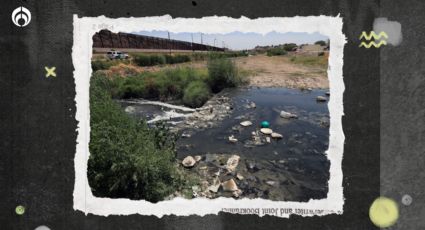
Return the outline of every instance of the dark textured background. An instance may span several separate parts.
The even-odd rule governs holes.
[[[425,216],[423,185],[425,174],[421,169],[423,165],[424,121],[424,65],[423,54],[425,42],[423,12],[425,4],[420,1],[381,1],[299,0],[295,1],[283,0],[261,1],[257,0],[217,1],[197,0],[194,7],[191,0],[149,0],[129,1],[93,0],[89,1],[3,0],[0,12],[0,49],[1,53],[0,76],[0,229],[33,229],[40,225],[46,225],[53,230],[66,229],[91,229],[98,230],[121,229],[359,229],[375,229],[369,220],[368,211],[370,204],[380,194],[394,198],[401,205],[400,221],[391,229],[423,229],[425,225],[418,217]],[[345,84],[343,128],[346,137],[343,163],[345,204],[343,215],[306,218],[292,215],[291,219],[224,214],[201,217],[195,216],[184,217],[168,216],[161,218],[140,215],[103,217],[91,215],[85,216],[81,211],[73,211],[74,161],[77,123],[75,119],[75,88],[71,55],[73,40],[72,14],[80,16],[137,17],[169,14],[174,17],[198,17],[215,15],[236,17],[245,16],[251,18],[274,16],[341,15],[344,19],[344,32],[348,41],[344,50],[344,80]],[[360,32],[372,30],[372,24],[375,17],[385,17],[402,23],[403,41],[399,47],[384,46],[379,49],[358,48]],[[28,27],[18,28],[12,22],[10,16],[12,11],[21,4],[30,10],[33,18]],[[45,78],[44,66],[56,66],[57,78]],[[411,206],[403,206],[400,202],[402,194],[409,194],[414,198]],[[20,204],[26,206],[26,213],[22,216],[15,215],[14,208]]]

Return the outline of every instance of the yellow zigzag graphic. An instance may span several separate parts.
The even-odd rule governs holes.
[[[377,44],[373,41],[372,41],[368,44],[364,43],[366,42],[360,42],[362,43],[358,46],[360,47],[364,46],[366,48],[370,48],[371,46],[375,46],[373,47],[378,48],[383,45],[387,45],[386,41],[383,40],[381,41]]]
[[[385,37],[387,40],[388,36],[384,31],[381,31],[378,35],[373,31],[371,31],[369,35],[368,35],[364,30],[359,38],[360,41],[363,37],[364,38],[367,40],[371,40],[372,36],[375,40],[381,39],[381,37]]]

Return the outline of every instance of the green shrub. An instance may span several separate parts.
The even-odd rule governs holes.
[[[184,55],[179,54],[175,55],[165,55],[165,59],[167,64],[174,64],[187,62],[191,61],[190,57],[188,55]]]
[[[116,60],[112,60],[96,59],[91,62],[93,72],[97,71],[98,70],[106,70],[110,68],[112,66],[117,65],[120,63],[128,63],[127,61],[123,60],[124,61]]]
[[[137,65],[142,66],[152,66],[156,65],[165,64],[166,62],[164,55],[151,55],[139,54],[134,56],[134,60]]]
[[[189,106],[193,108],[201,107],[210,97],[211,93],[209,88],[207,84],[201,81],[195,81],[190,83],[184,91],[183,102],[186,106]]]
[[[139,66],[151,66],[151,61],[150,56],[141,54],[137,55],[135,55],[134,58],[134,62]]]
[[[287,53],[288,52],[284,50],[286,49],[279,47],[275,48],[272,48],[268,50],[267,51],[267,56],[275,56],[286,55]]]
[[[110,90],[113,85],[109,79],[101,75],[94,75],[91,80],[90,93],[90,112],[91,118],[90,123],[91,127],[89,148],[90,152],[87,175],[90,186],[94,195],[100,197],[143,199],[153,202],[160,201],[166,196],[178,190],[183,186],[187,186],[181,173],[175,166],[175,143],[177,135],[171,134],[164,123],[151,128],[143,121],[138,121],[128,115],[111,99]]]
[[[157,65],[166,64],[166,61],[164,55],[151,55],[150,57],[151,65]]]
[[[320,40],[318,42],[317,40],[314,44],[322,46],[326,46],[327,45],[326,41]]]
[[[225,58],[220,58],[216,59],[212,59],[208,61],[208,71],[209,77],[208,81],[213,93],[217,93],[226,88],[236,87],[242,83],[242,79],[237,70],[236,66],[232,60]]]
[[[296,47],[298,46],[294,43],[287,43],[283,45],[283,48],[284,50],[289,52],[290,51],[291,51]]]

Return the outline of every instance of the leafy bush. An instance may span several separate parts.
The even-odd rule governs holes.
[[[246,73],[238,71],[233,61],[227,58],[219,58],[217,59],[212,59],[208,61],[208,68],[200,69],[194,69],[189,67],[171,68],[167,68],[159,71],[151,72],[143,72],[136,75],[124,77],[115,76],[110,79],[110,87],[107,92],[114,98],[142,98],[166,101],[171,100],[183,100],[184,103],[192,107],[201,106],[210,96],[212,92],[217,93],[226,88],[235,87],[243,83],[243,77]],[[190,93],[192,91],[198,92],[195,86],[190,91],[185,89],[193,82],[197,82],[199,89],[199,82],[203,82],[206,89],[204,94],[196,93]],[[193,97],[198,94],[201,98],[198,102]],[[185,93],[189,93],[185,99],[184,100]]]
[[[165,64],[166,62],[164,55],[151,55],[139,54],[134,56],[134,60],[137,65],[142,66],[152,66],[156,65]]]
[[[90,97],[91,130],[89,147],[90,153],[88,164],[88,180],[94,195],[100,197],[143,199],[153,202],[159,201],[168,195],[186,185],[183,178],[175,165],[175,147],[176,135],[171,134],[166,126],[162,124],[150,129],[144,121],[138,121],[126,114],[111,98],[109,93],[114,86],[108,78],[96,74],[91,78]]]
[[[208,69],[209,79],[208,79],[212,92],[217,93],[226,88],[230,88],[238,86],[242,83],[242,79],[238,72],[236,66],[232,60],[225,58],[220,58],[214,59],[209,60],[207,65]]]
[[[268,50],[267,51],[267,56],[273,56],[286,55],[287,53],[288,52],[284,50],[286,49],[279,47],[275,48],[272,48]]]
[[[98,70],[106,70],[113,66],[117,65],[121,63],[128,63],[128,61],[124,60],[112,60],[96,59],[91,62],[93,72],[97,71]]]
[[[174,64],[187,62],[191,61],[190,57],[188,55],[184,55],[179,54],[175,55],[165,55],[166,63],[169,64]]]
[[[207,84],[201,81],[195,81],[190,83],[184,91],[183,102],[186,106],[189,106],[194,108],[201,107],[210,97],[210,90]]]
[[[288,52],[293,50],[293,49],[297,47],[298,46],[294,43],[287,43],[283,45],[283,49],[286,51],[288,51]]]
[[[314,43],[314,44],[322,46],[326,46],[327,44],[325,41],[321,40],[317,41]]]

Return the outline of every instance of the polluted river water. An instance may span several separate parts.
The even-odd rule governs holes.
[[[199,195],[214,198],[222,196],[233,197],[261,198],[274,200],[301,201],[305,202],[311,199],[325,199],[328,191],[329,167],[329,161],[325,153],[328,148],[329,136],[329,115],[327,101],[320,102],[315,99],[319,96],[325,96],[327,90],[316,89],[312,90],[304,90],[281,88],[261,88],[254,87],[225,90],[219,95],[228,99],[228,104],[224,107],[213,107],[209,109],[228,110],[223,119],[218,120],[212,125],[201,127],[191,124],[183,125],[192,115],[196,110],[179,105],[148,101],[123,100],[119,102],[125,110],[138,118],[147,119],[149,124],[161,120],[166,120],[172,126],[179,126],[182,137],[177,140],[177,156],[180,161],[189,156],[201,156],[202,160],[193,168],[185,169],[204,180],[201,184],[193,188],[194,197]],[[281,134],[283,138],[273,138],[260,132],[260,126],[263,121],[268,122],[273,132]],[[238,162],[237,169],[231,172],[224,171],[227,160],[234,155],[238,156]],[[226,191],[225,185],[215,189],[210,189],[215,183],[232,180],[238,192],[230,190]],[[297,118],[285,118],[281,117],[282,110],[297,115]],[[240,123],[244,122],[252,125],[244,126]]]

